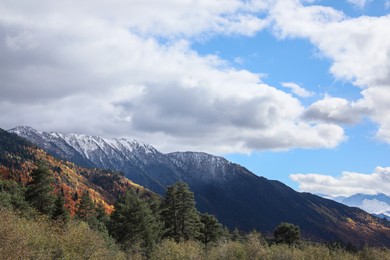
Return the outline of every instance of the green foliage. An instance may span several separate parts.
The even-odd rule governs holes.
[[[70,215],[68,210],[65,206],[65,199],[64,194],[62,188],[61,191],[57,196],[55,201],[53,210],[52,214],[52,218],[55,220],[60,220],[58,221],[66,222],[70,219]]]
[[[291,245],[299,243],[300,239],[300,229],[298,226],[288,223],[281,223],[274,231],[274,239],[277,244],[282,243],[287,244],[291,246]]]
[[[14,181],[9,180],[5,180],[5,181],[0,180],[0,208],[7,209],[12,209],[20,211],[25,211],[29,209],[29,206],[25,199],[24,190],[19,184]]]
[[[77,204],[76,214],[77,218],[87,223],[91,226],[92,226],[96,225],[97,219],[97,215],[95,207],[95,204],[91,198],[88,191],[85,191],[82,195],[82,196],[78,205]]]
[[[27,188],[26,195],[26,199],[30,204],[33,207],[43,214],[50,215],[53,209],[55,199],[54,192],[54,188],[52,185],[53,179],[49,171],[47,166],[43,163],[39,161],[37,168],[32,171],[31,176],[32,180],[28,183]]]
[[[106,226],[108,226],[110,219],[110,217],[106,212],[103,205],[102,204],[98,204],[98,206],[96,208],[96,217],[98,221]]]
[[[201,224],[199,214],[195,207],[194,194],[189,189],[188,184],[180,182],[168,187],[162,205],[161,216],[164,223],[164,238],[171,238],[178,242],[182,240],[190,240],[199,237]]]
[[[237,241],[242,242],[244,238],[240,231],[236,228],[231,232],[231,238],[233,241]]]
[[[108,217],[104,209],[101,205],[96,206],[96,205],[91,198],[88,191],[85,191],[82,196],[76,210],[76,217],[81,220],[87,223],[89,227],[95,230],[102,232],[108,236],[107,223],[108,225]]]
[[[204,244],[206,246],[211,242],[217,242],[218,240],[222,235],[223,231],[222,226],[214,216],[206,213],[200,215],[200,219],[202,224],[200,231],[200,239]]]
[[[109,226],[109,231],[113,238],[123,245],[126,250],[136,250],[139,246],[142,251],[148,254],[151,252],[160,235],[160,226],[146,202],[137,195],[133,191],[129,190],[126,194],[119,199],[115,205],[115,210],[112,214]]]

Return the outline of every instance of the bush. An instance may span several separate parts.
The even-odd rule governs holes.
[[[172,240],[163,240],[155,249],[152,255],[152,259],[165,260],[183,260],[181,259],[193,260],[204,259],[203,249],[200,243],[195,241],[184,241],[178,243]]]
[[[276,243],[284,243],[289,245],[298,244],[300,240],[300,229],[298,226],[288,223],[282,223],[275,229],[274,234],[274,238]]]
[[[221,242],[211,249],[210,250],[208,254],[209,259],[222,260],[227,260],[232,259],[230,260],[241,259],[255,259],[253,258],[249,258],[250,256],[247,251],[245,244],[237,241],[229,241],[225,242]]]
[[[90,229],[86,223],[77,221],[71,221],[65,226],[59,224],[51,220],[46,216],[42,216],[32,219],[26,219],[11,211],[1,210],[0,215],[0,252],[1,259],[125,259],[125,255],[114,244],[107,240],[98,232]]]

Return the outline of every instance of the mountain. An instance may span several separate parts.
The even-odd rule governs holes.
[[[383,218],[390,220],[390,197],[382,193],[374,195],[362,194],[359,193],[348,197],[340,197],[334,200],[351,207],[357,207],[362,209],[367,212],[377,216]]]
[[[390,246],[390,228],[387,223],[382,223],[376,218],[357,208],[351,208],[331,200],[326,199],[307,193],[299,193],[278,181],[274,181],[255,175],[242,166],[230,162],[223,158],[204,153],[192,152],[179,152],[164,154],[149,145],[123,139],[110,139],[94,136],[41,132],[28,127],[17,127],[9,131],[28,139],[39,147],[60,158],[80,163],[85,166],[104,168],[122,172],[133,181],[162,195],[166,187],[178,181],[186,181],[195,195],[197,206],[200,211],[212,213],[224,224],[231,228],[238,228],[245,231],[256,229],[266,234],[271,234],[275,227],[282,222],[288,222],[299,225],[304,238],[319,241],[341,241],[359,246],[367,245],[383,245]]]
[[[34,144],[19,136],[0,129],[0,180],[14,180],[25,186],[30,179],[30,174],[33,169],[37,167],[38,162],[43,162],[47,165],[54,178],[55,190],[57,191],[62,190],[66,198],[66,205],[70,210],[73,215],[76,203],[75,194],[77,193],[79,198],[84,191],[88,191],[91,197],[95,202],[103,205],[108,212],[112,211],[114,203],[119,196],[129,189],[133,189],[147,197],[156,196],[152,192],[139,185],[132,182],[117,172],[106,170],[80,167],[70,162],[58,160],[35,146]]]

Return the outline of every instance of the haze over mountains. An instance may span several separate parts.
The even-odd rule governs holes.
[[[304,238],[319,241],[337,241],[350,242],[356,245],[370,244],[383,245],[390,245],[390,229],[378,223],[377,219],[357,208],[350,208],[336,202],[307,193],[299,193],[280,182],[267,180],[252,173],[240,165],[232,163],[221,157],[203,153],[191,152],[180,152],[164,154],[149,145],[123,139],[110,139],[94,136],[41,132],[29,127],[17,127],[9,131],[26,138],[49,153],[61,159],[68,160],[86,167],[104,168],[123,172],[129,179],[159,194],[163,194],[167,186],[179,181],[186,181],[195,195],[198,209],[216,215],[219,220],[230,228],[238,228],[245,231],[256,229],[268,234],[281,222],[288,222],[300,225]]]

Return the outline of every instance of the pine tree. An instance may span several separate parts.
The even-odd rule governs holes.
[[[201,234],[200,239],[204,244],[207,248],[207,245],[211,242],[215,242],[221,237],[222,233],[222,226],[214,216],[206,213],[200,215],[202,225],[201,228],[200,232]]]
[[[168,188],[162,204],[162,208],[161,215],[165,226],[164,235],[165,237],[174,239],[178,242],[182,240],[187,240],[199,237],[201,224],[199,214],[195,207],[194,194],[189,189],[188,184],[180,182],[168,187]]]
[[[110,218],[105,209],[103,205],[99,203],[97,207],[96,208],[97,229],[98,230],[104,233],[107,233],[108,235],[108,227]]]
[[[88,191],[85,191],[82,195],[82,196],[76,210],[76,214],[77,218],[88,223],[91,228],[96,229],[98,228],[98,223],[96,210],[95,205],[93,201],[90,196]]]
[[[53,180],[49,171],[46,165],[39,161],[37,168],[33,170],[30,175],[32,179],[28,184],[26,194],[26,200],[35,208],[40,212],[44,214],[50,215],[53,209],[55,199],[54,192],[54,187],[52,186]]]
[[[68,221],[70,217],[69,212],[66,208],[65,205],[65,198],[63,189],[62,188],[58,195],[57,196],[55,201],[53,210],[52,214],[52,218],[56,220],[61,220],[59,221],[67,222]]]
[[[147,254],[151,252],[155,244],[159,238],[160,231],[159,224],[153,215],[151,210],[148,206],[146,202],[142,200],[139,196],[132,191],[129,190],[126,194],[119,199],[115,205],[115,210],[111,216],[109,228],[110,234],[127,249],[134,249],[134,246],[139,245]]]
[[[110,218],[106,211],[104,207],[101,203],[99,203],[96,209],[96,214],[97,220],[105,225],[108,225]]]

